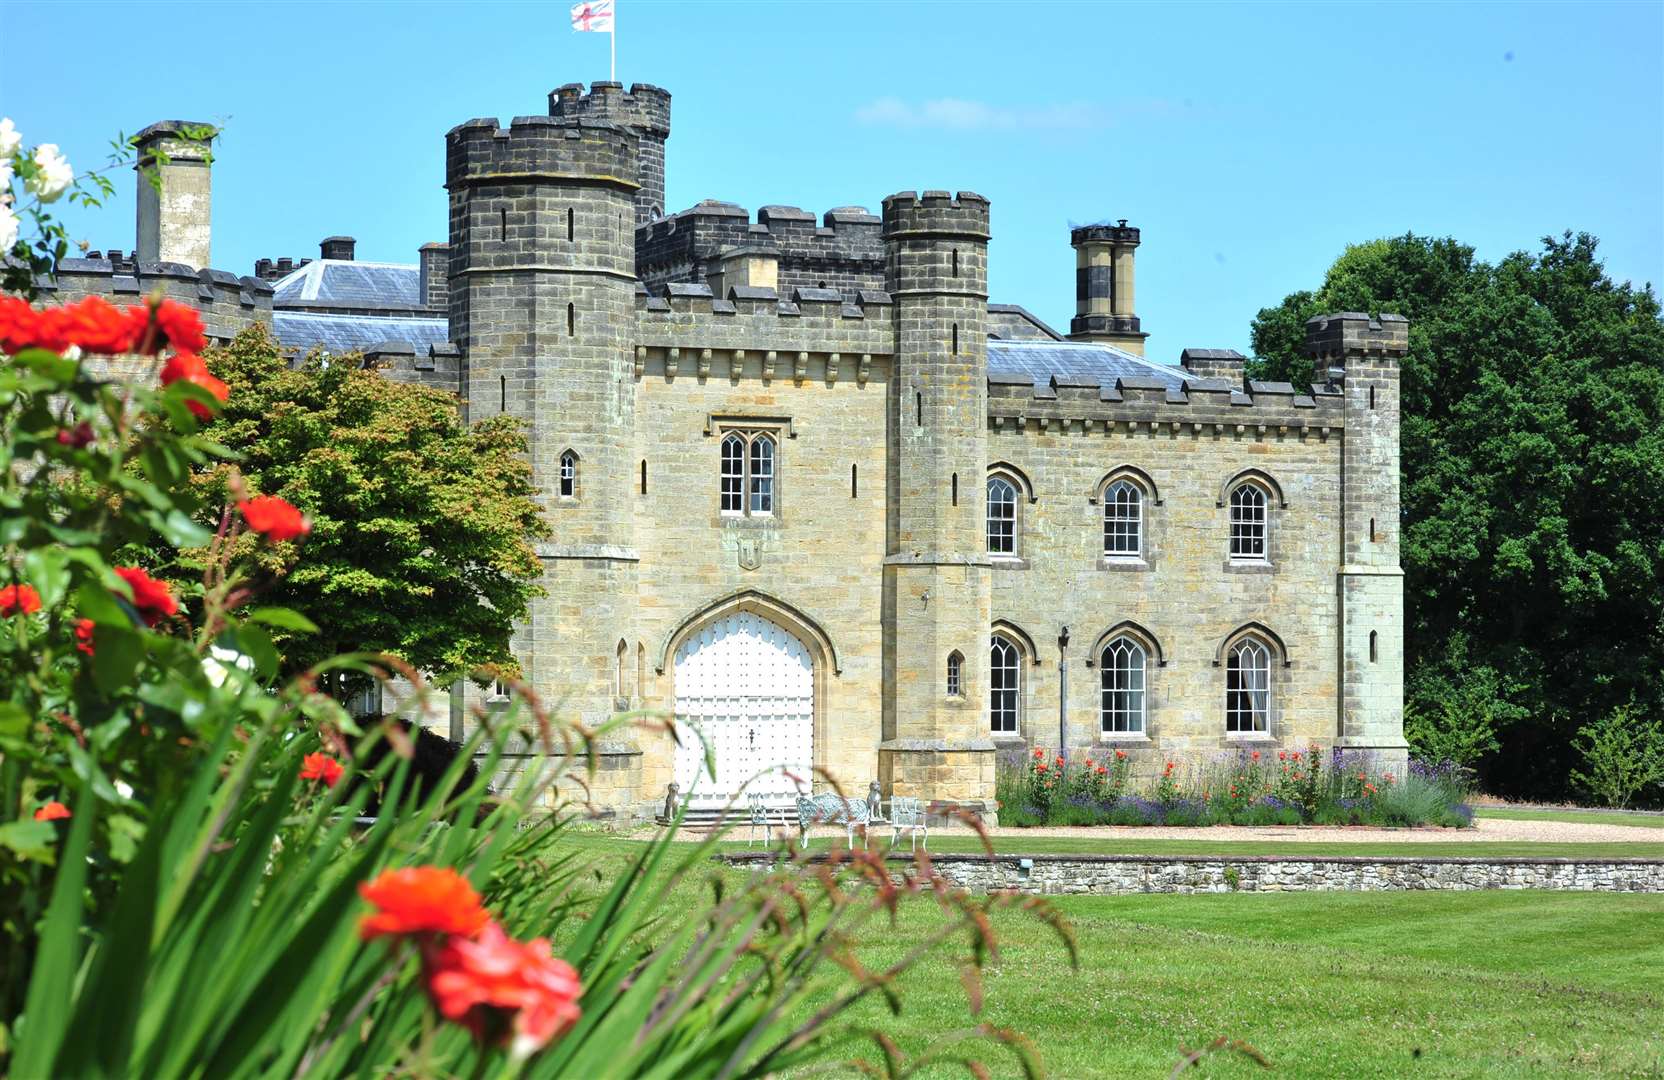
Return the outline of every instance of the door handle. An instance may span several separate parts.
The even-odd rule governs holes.
[[[750,747],[754,748],[755,744],[755,728],[748,730],[749,742]]]

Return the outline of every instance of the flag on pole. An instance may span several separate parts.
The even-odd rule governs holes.
[[[613,32],[615,15],[614,8],[614,0],[582,0],[571,7],[572,26],[575,31],[600,32]]]

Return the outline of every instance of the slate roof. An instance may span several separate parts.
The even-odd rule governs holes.
[[[367,349],[387,341],[406,342],[425,350],[425,345],[449,342],[448,319],[431,317],[406,317],[321,313],[278,309],[273,314],[273,332],[280,344],[304,352],[318,346],[333,354]]]
[[[988,343],[988,370],[990,382],[1011,385],[1030,383],[1038,387],[1051,386],[1054,380],[1072,385],[1094,385],[1112,388],[1118,378],[1157,379],[1170,389],[1182,389],[1193,378],[1178,367],[1146,359],[1112,346],[1082,342],[1024,341],[991,339]]]
[[[323,259],[314,261],[295,270],[274,283],[273,308],[325,308],[370,311],[384,310],[417,311],[423,308],[420,292],[420,269],[415,265]]]

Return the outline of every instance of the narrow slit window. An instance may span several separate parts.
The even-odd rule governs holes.
[[[575,306],[572,302],[567,304],[567,324],[569,337],[575,335]]]
[[[1369,520],[1369,527],[1368,538],[1370,542],[1374,542],[1376,538],[1376,519],[1372,516]]]
[[[953,473],[951,479],[951,504],[956,507],[958,504],[958,478],[957,473]]]
[[[1369,658],[1372,663],[1377,661],[1378,657],[1378,632],[1371,630],[1369,637]]]
[[[947,663],[947,681],[946,691],[949,697],[958,697],[963,696],[962,674],[963,656],[957,650],[950,653]]]
[[[562,454],[560,459],[559,478],[559,492],[562,498],[575,498],[576,484],[577,458],[575,452],[568,450]]]
[[[956,248],[952,252],[952,269],[951,267],[952,276],[956,278],[959,276],[959,254]]]
[[[647,479],[647,462],[643,458],[640,463],[640,494],[645,496],[648,492]]]
[[[1369,407],[1371,410],[1375,409],[1375,387],[1372,383],[1369,387]]]
[[[506,208],[499,207],[500,239],[507,240],[507,213]]]
[[[628,652],[628,646],[624,640],[620,639],[616,648],[615,697],[622,700],[628,700],[628,684],[626,680],[626,659]]]
[[[500,412],[506,412],[506,376],[499,375],[500,406]]]
[[[923,427],[922,391],[915,391],[916,419],[916,426]]]
[[[957,323],[952,324],[951,335],[951,354],[955,356],[959,355],[959,330]]]
[[[566,226],[567,238],[569,242],[574,241],[575,230],[574,209],[569,207],[566,212]]]
[[[858,497],[858,466],[852,463],[850,473],[850,497],[854,498]]]

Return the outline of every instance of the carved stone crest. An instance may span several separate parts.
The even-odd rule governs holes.
[[[761,551],[758,541],[754,539],[740,539],[737,545],[738,564],[743,569],[749,571],[757,570],[761,563]]]

